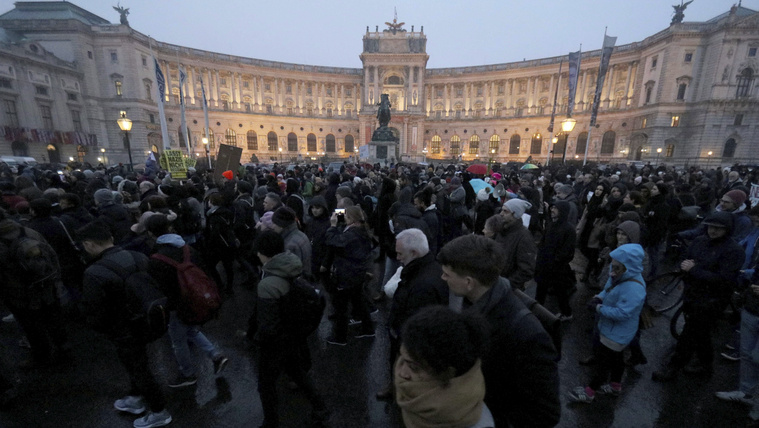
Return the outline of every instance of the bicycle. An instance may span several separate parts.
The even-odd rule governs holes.
[[[678,307],[670,319],[669,329],[672,336],[677,340],[682,332],[685,320],[682,311],[682,303],[685,284],[683,279],[685,272],[679,270],[659,275],[648,282],[646,302],[656,313],[661,314]]]

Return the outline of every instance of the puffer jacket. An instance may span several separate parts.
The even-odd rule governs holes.
[[[257,287],[256,315],[257,327],[256,340],[264,344],[276,342],[285,336],[286,332],[283,326],[280,299],[290,292],[290,282],[301,274],[303,265],[300,259],[294,254],[287,252],[274,255],[264,266],[262,278]]]
[[[626,271],[618,278],[609,278],[603,290],[599,295],[603,302],[597,309],[599,314],[598,327],[600,334],[604,337],[620,345],[626,345],[630,343],[638,330],[639,316],[646,297],[646,288],[642,273],[643,269],[644,249],[638,244],[623,244],[609,254],[611,258],[620,262],[626,267]]]

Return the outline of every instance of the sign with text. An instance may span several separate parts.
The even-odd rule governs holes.
[[[369,157],[370,155],[369,145],[363,145],[359,147],[359,157],[365,159]]]
[[[237,171],[240,161],[243,149],[241,148],[220,143],[214,171],[214,181],[221,182],[223,172],[228,170]]]
[[[187,169],[183,152],[180,150],[164,150],[162,154],[162,165],[173,177],[182,179],[186,177]]]

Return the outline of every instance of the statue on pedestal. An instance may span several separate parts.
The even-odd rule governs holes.
[[[389,124],[391,117],[391,113],[390,111],[391,105],[388,94],[381,94],[381,102],[377,104],[379,107],[376,115],[380,125],[374,132],[372,136],[372,141],[377,142],[395,142],[395,137],[390,129],[387,125]]]
[[[129,13],[129,8],[124,8],[120,6],[120,3],[117,3],[117,6],[112,8],[121,14],[120,15],[120,23],[123,25],[129,25],[127,18],[127,16]]]
[[[683,0],[681,0],[681,5],[673,5],[674,11],[674,15],[672,19],[671,24],[682,23],[684,16],[684,11],[687,7],[693,0],[683,3]]]

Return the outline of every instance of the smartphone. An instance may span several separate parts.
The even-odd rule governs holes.
[[[345,209],[343,208],[338,208],[334,210],[337,215],[344,215],[345,213]]]

